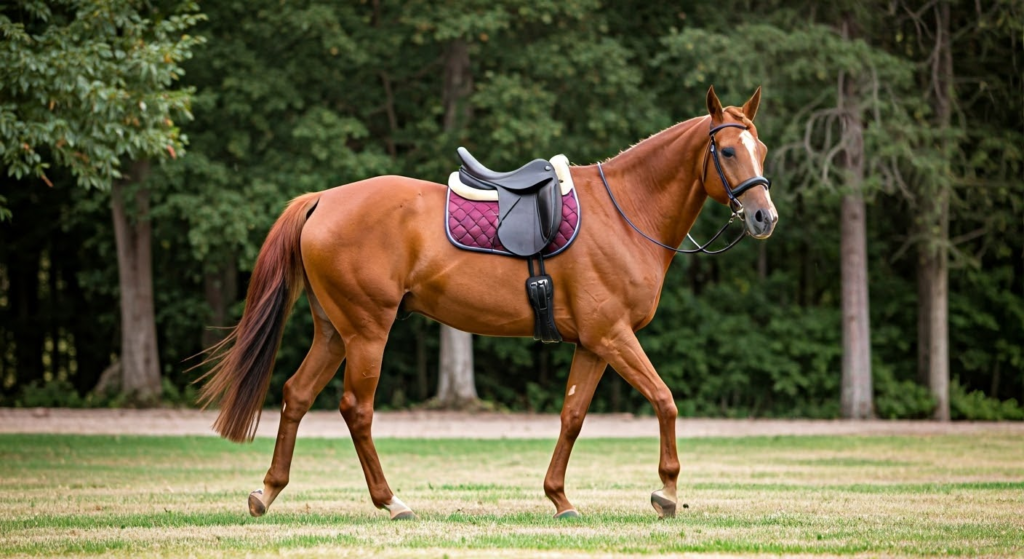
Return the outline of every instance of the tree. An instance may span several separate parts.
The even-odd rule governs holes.
[[[891,164],[878,154],[891,151],[898,142],[890,127],[906,123],[894,94],[909,85],[912,67],[863,40],[861,27],[878,25],[853,3],[814,12],[813,20],[833,20],[832,27],[808,22],[788,30],[794,22],[740,26],[730,33],[712,34],[704,30],[689,30],[669,38],[670,54],[690,58],[679,65],[691,68],[690,77],[716,67],[715,75],[751,87],[763,83],[784,116],[780,121],[770,108],[757,126],[763,135],[781,143],[770,156],[788,173],[783,181],[802,198],[821,197],[833,208],[838,204],[840,259],[842,356],[839,411],[843,417],[861,419],[874,415],[868,295],[867,197],[885,187]],[[754,59],[747,64],[729,63],[737,54],[724,54],[729,47]],[[881,82],[894,90],[878,95]],[[795,60],[813,60],[815,64],[793,64]],[[761,70],[751,74],[744,69],[757,66]],[[900,119],[889,118],[895,112]]]
[[[923,185],[918,229],[921,234],[918,251],[919,319],[919,355],[926,363],[918,370],[927,371],[927,384],[936,402],[934,418],[940,421],[950,421],[949,382],[948,250],[953,148],[954,144],[950,137],[954,90],[953,85],[952,44],[950,21],[950,3],[946,0],[938,0],[932,9],[934,17],[934,48],[930,56],[930,74],[929,87],[935,127],[939,135],[940,172],[934,175],[932,183]]]
[[[444,408],[458,408],[477,403],[478,398],[475,384],[472,335],[442,324],[440,328],[440,356],[438,390],[434,401]],[[450,40],[445,50],[443,93],[444,115],[443,129],[446,134],[459,135],[469,123],[472,113],[468,98],[473,90],[472,72],[467,42],[460,37]]]
[[[864,196],[864,147],[860,84],[864,77],[841,72],[837,107],[840,112],[842,153],[840,164],[846,176],[846,189],[841,202],[841,233],[840,252],[841,256],[843,356],[841,394],[841,415],[848,419],[869,419],[874,415],[873,405],[868,277],[868,268],[866,210]],[[848,12],[842,16],[842,35],[845,40],[856,39],[858,23],[852,13]]]
[[[142,185],[151,159],[173,158],[183,150],[184,139],[173,118],[190,118],[191,89],[172,87],[182,74],[180,64],[202,40],[183,33],[202,19],[194,3],[184,3],[165,14],[159,8],[112,1],[63,0],[49,5],[26,1],[18,2],[16,14],[0,16],[0,30],[6,39],[0,46],[5,63],[0,70],[0,88],[6,95],[0,106],[0,154],[10,177],[36,177],[53,186],[45,171],[53,165],[70,170],[79,186],[111,191],[111,208],[117,234],[122,313],[121,384],[134,397],[145,402],[158,398],[161,391],[150,266],[150,226],[148,222],[148,194]],[[122,171],[127,161],[132,170]]]
[[[191,387],[180,362],[217,338],[206,326],[233,323],[257,251],[288,198],[381,174],[399,174],[441,182],[456,168],[455,147],[464,143],[492,167],[510,169],[534,157],[565,153],[575,165],[596,162],[679,120],[700,114],[709,82],[727,99],[737,101],[761,84],[765,90],[756,125],[770,152],[765,168],[782,221],[769,243],[742,242],[726,255],[678,258],[670,269],[656,319],[640,335],[645,349],[677,398],[681,414],[839,417],[842,405],[844,275],[844,203],[861,198],[869,291],[871,388],[878,417],[927,418],[936,410],[927,379],[918,384],[916,349],[918,255],[939,238],[928,204],[942,184],[948,195],[947,282],[949,407],[951,418],[1024,418],[1024,369],[1023,221],[1024,125],[1020,39],[1024,30],[1024,5],[1018,0],[983,3],[948,3],[953,74],[949,128],[940,130],[934,88],[937,1],[818,4],[801,1],[690,3],[502,0],[359,2],[253,0],[203,4],[209,19],[188,32],[210,38],[173,85],[193,86],[192,119],[171,116],[188,136],[188,156],[175,159],[157,142],[157,157],[118,156],[110,193],[77,187],[85,140],[78,138],[66,166],[57,161],[60,137],[0,156],[9,175],[11,157],[30,163],[21,179],[4,176],[0,190],[15,218],[0,222],[0,397],[3,405],[69,404],[90,391],[119,348],[119,275],[111,199],[117,183],[129,231],[149,230],[151,252],[156,333],[166,396],[181,401]],[[539,345],[527,339],[474,337],[475,385],[480,398],[513,409],[558,410],[572,347]],[[438,374],[438,327],[426,318],[398,313],[386,352],[377,402],[397,408],[430,399]],[[20,121],[69,120],[71,101],[11,94],[7,82],[43,80],[15,51],[43,54],[41,43],[17,46],[17,31],[0,39],[2,127]],[[462,104],[473,116],[446,133],[445,63],[449,45],[458,38],[466,45],[474,85]],[[311,325],[302,299],[285,332],[268,404],[280,401],[282,385],[306,353]],[[105,4],[45,2],[52,17],[44,22],[9,1],[0,11],[32,39],[45,37],[47,26],[70,26],[79,13]],[[598,387],[592,410],[642,411],[647,404],[634,390],[615,391],[615,374]],[[706,240],[729,216],[725,208],[709,203],[696,223],[694,237]],[[342,379],[335,377],[313,406],[336,407]],[[104,114],[97,117],[96,136],[135,124]],[[167,0],[151,0],[142,11],[156,24],[165,20]],[[42,187],[30,155],[37,155],[53,188]],[[862,158],[846,157],[859,123]],[[149,180],[134,181],[135,162],[149,161]],[[146,99],[147,111],[125,104],[143,117],[157,114],[156,101]],[[858,37],[841,36],[844,16],[859,33]],[[3,146],[22,145],[4,132]]]

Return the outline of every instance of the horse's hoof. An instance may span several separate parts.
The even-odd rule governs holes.
[[[260,498],[262,494],[262,490],[256,490],[249,495],[248,502],[248,506],[251,516],[256,517],[262,517],[266,512],[266,507]]]
[[[580,518],[581,514],[574,509],[569,509],[553,515],[555,519],[571,519]]]
[[[670,518],[675,517],[676,511],[676,503],[667,497],[660,491],[654,491],[651,496],[651,503],[661,519]]]
[[[402,520],[416,520],[417,517],[413,511],[407,509],[394,513],[391,517],[391,521]]]

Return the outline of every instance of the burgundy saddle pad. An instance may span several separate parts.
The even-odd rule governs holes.
[[[449,240],[458,248],[473,251],[515,256],[501,245],[497,235],[498,209],[498,202],[469,200],[460,196],[449,188],[446,211],[446,233]],[[580,224],[580,213],[575,187],[568,193],[563,195],[562,214],[563,218],[555,238],[541,253],[545,256],[553,256],[562,252],[575,240]]]

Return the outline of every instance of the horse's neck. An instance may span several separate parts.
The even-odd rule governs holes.
[[[666,244],[677,246],[683,241],[697,217],[707,197],[701,182],[701,167],[703,152],[706,147],[706,129],[707,117],[684,121],[645,140],[603,164],[612,189],[627,215],[648,235]],[[662,249],[669,259],[672,254]]]

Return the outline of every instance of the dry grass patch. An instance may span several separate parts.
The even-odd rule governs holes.
[[[647,500],[657,485],[657,440],[580,440],[570,465],[566,491],[585,518],[558,522],[540,487],[554,442],[539,440],[381,440],[377,446],[391,485],[421,518],[417,522],[393,523],[370,505],[360,467],[349,441],[299,440],[290,485],[263,519],[249,518],[244,504],[249,490],[259,487],[270,457],[273,440],[241,446],[210,438],[154,437],[0,436],[0,556],[181,557],[309,556],[468,557],[551,557],[720,554],[759,554],[817,556],[1021,556],[1024,552],[1020,536],[1024,529],[1024,445],[1013,435],[890,437],[777,437],[683,440],[680,497],[689,507],[673,520],[658,522]]]

